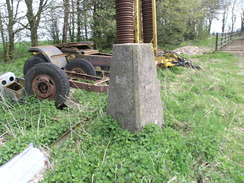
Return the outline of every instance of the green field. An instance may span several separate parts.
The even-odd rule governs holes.
[[[8,131],[8,135],[4,136],[6,143],[0,147],[0,165],[5,163],[16,154],[22,151],[31,141],[37,147],[47,148],[75,124],[80,123],[79,127],[72,131],[72,137],[59,146],[55,146],[50,149],[50,159],[52,163],[52,168],[46,172],[43,182],[134,182],[188,182],[244,182],[244,158],[243,154],[244,140],[243,122],[244,100],[243,73],[237,63],[243,58],[227,53],[211,53],[202,55],[191,57],[195,64],[200,66],[204,69],[200,71],[184,68],[162,69],[157,70],[161,86],[161,98],[163,103],[165,123],[162,129],[154,125],[147,125],[142,131],[133,134],[121,128],[116,121],[106,115],[107,98],[108,94],[95,93],[79,90],[72,90],[70,97],[74,107],[65,108],[61,110],[56,109],[53,102],[45,101],[41,102],[32,97],[27,98],[24,103],[14,103],[5,97],[0,100],[0,135]],[[11,64],[1,64],[0,74],[11,70],[18,76],[23,77],[22,70],[26,58],[22,58]]]

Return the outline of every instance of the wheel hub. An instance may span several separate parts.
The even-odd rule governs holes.
[[[56,91],[56,87],[53,80],[47,75],[40,75],[35,78],[32,86],[33,88],[34,93],[36,94],[38,98],[43,99],[47,99],[52,100],[55,95]]]
[[[76,67],[77,68],[73,68],[72,71],[74,71],[76,73],[86,74],[86,73],[82,68]]]

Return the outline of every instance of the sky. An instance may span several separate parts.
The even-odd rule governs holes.
[[[225,2],[229,3],[227,2],[231,3],[228,10],[227,15],[227,20],[225,30],[225,32],[229,32],[231,31],[231,27],[232,9],[236,16],[236,20],[235,23],[234,28],[235,32],[236,30],[241,28],[241,17],[244,10],[244,0],[229,0]],[[214,32],[222,32],[222,22],[223,14],[220,10],[219,14],[216,19],[213,20],[212,25],[213,23],[211,30],[212,34]]]
[[[222,31],[222,14],[220,14],[217,18],[213,20],[211,29],[211,33],[223,32]],[[241,14],[237,15],[236,19],[235,28],[234,30],[237,30],[235,29],[241,28],[241,15],[239,15]],[[231,19],[230,14],[227,19],[227,25],[225,29],[225,32],[230,32],[229,27],[230,25],[231,27]]]

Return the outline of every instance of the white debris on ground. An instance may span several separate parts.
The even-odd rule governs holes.
[[[190,56],[195,55],[200,55],[204,53],[204,51],[198,47],[196,46],[187,46],[179,48],[178,48],[172,51],[178,54],[182,54]]]
[[[36,174],[34,178],[27,182],[30,183],[36,183],[40,182],[44,179],[44,175],[45,171],[47,168],[42,169],[37,175]]]
[[[16,183],[37,182],[42,179],[43,175],[43,171],[48,167],[49,162],[48,158],[45,153],[43,153],[40,149],[36,148],[31,144],[30,144],[26,150],[16,156],[4,165],[0,167],[0,182],[7,183],[7,182]]]

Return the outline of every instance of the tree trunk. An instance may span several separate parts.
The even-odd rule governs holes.
[[[4,53],[4,58],[5,62],[12,62],[14,59],[15,40],[15,35],[20,31],[24,29],[25,28],[19,27],[21,28],[15,28],[15,24],[19,22],[21,18],[18,17],[18,11],[19,5],[21,0],[15,0],[15,2],[12,0],[5,0],[6,4],[7,12],[6,10],[7,14],[4,21],[0,11],[1,19],[0,26],[1,32],[1,36],[3,45]],[[4,30],[4,26],[3,24],[5,21],[7,28],[7,33],[5,36]]]
[[[77,5],[76,3],[77,9],[77,40],[78,42],[81,41],[81,13],[80,2],[81,1],[77,0]]]
[[[34,25],[31,30],[31,45],[33,46],[37,46],[38,44],[38,38],[37,29]]]
[[[12,25],[10,29],[10,26],[8,31],[9,37],[9,47],[8,51],[9,51],[8,55],[9,55],[10,62],[13,62],[14,52],[14,46],[15,48],[14,39],[13,27]]]
[[[64,17],[63,32],[63,37],[62,42],[65,43],[67,42],[67,38],[68,26],[69,9],[69,0],[64,0]]]
[[[58,19],[59,19],[59,15],[58,15],[60,11],[61,7],[54,1],[50,4],[50,8],[48,8],[48,10],[46,14],[47,16],[45,18],[45,23],[46,33],[47,31],[50,35],[53,42],[53,44],[60,44],[60,33]]]
[[[231,32],[234,32],[234,28],[236,21],[236,16],[235,11],[236,1],[238,0],[234,0],[231,8],[231,14],[232,12],[231,19]]]
[[[26,5],[27,7],[27,11],[26,15],[28,20],[29,28],[31,35],[31,45],[33,46],[37,46],[38,44],[38,29],[41,19],[41,15],[43,12],[47,4],[48,0],[39,0],[39,6],[37,11],[35,15],[33,9],[33,0],[25,0]]]
[[[53,27],[54,25],[54,40],[56,44],[59,44],[60,43],[59,32],[58,23],[57,19],[55,19],[53,25],[54,23]]]
[[[226,19],[226,9],[223,14],[222,23],[222,33],[226,32],[225,31],[225,27]]]
[[[4,31],[2,18],[1,11],[0,13],[0,28],[1,36],[3,47],[3,55],[4,59],[3,57],[5,63],[9,62],[10,60],[8,53],[9,53],[8,50],[8,45],[6,41],[6,39],[4,35]]]
[[[244,32],[244,11],[243,11],[241,19],[241,31]]]
[[[209,18],[208,33],[210,34],[211,32],[212,20],[212,18]]]
[[[84,24],[85,34],[85,40],[88,41],[88,27],[87,18],[87,14],[85,14]]]
[[[70,40],[72,42],[74,42],[75,38],[75,33],[74,35],[75,29],[75,11],[74,0],[71,0],[71,12],[69,12],[69,16],[70,14],[69,18],[70,22],[69,23],[70,26],[68,27]]]
[[[11,4],[10,0],[6,0],[7,7],[8,11],[8,32],[9,42],[8,46],[9,46],[8,50],[8,54],[10,62],[14,61],[13,60],[14,50],[14,24],[13,5],[14,4]]]
[[[98,7],[98,3],[96,2],[94,2],[93,17],[92,33],[93,40],[97,40],[98,34],[97,25],[98,25],[97,23],[98,19],[97,21],[98,17],[97,13]],[[94,45],[94,49],[96,49],[101,45],[97,45],[100,44],[96,41]],[[85,33],[87,37],[87,32],[86,27],[85,25]]]
[[[74,42],[75,40],[75,7],[74,0],[72,0],[72,17],[71,15],[72,19],[72,23],[71,36],[71,42]]]

